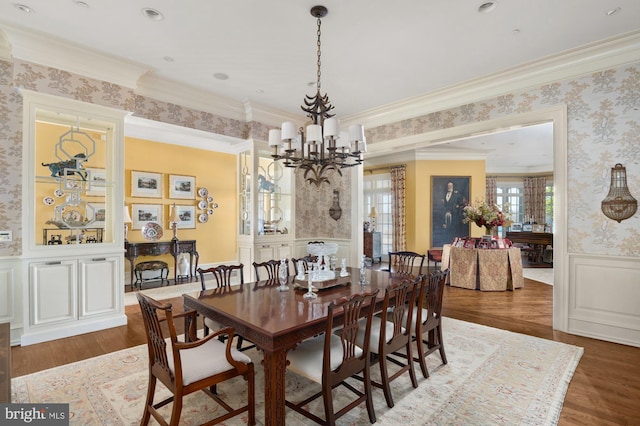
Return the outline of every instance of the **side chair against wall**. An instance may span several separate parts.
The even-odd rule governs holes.
[[[425,255],[410,251],[399,251],[397,252],[389,252],[389,271],[400,274],[411,274],[415,276],[421,275],[424,262],[426,256]]]
[[[441,314],[444,288],[449,273],[449,269],[442,271],[437,271],[430,274],[425,283],[421,286],[416,300],[418,309],[415,309],[412,315],[412,323],[414,338],[417,345],[417,357],[414,357],[414,361],[419,362],[424,377],[428,379],[429,375],[426,363],[426,357],[435,351],[439,351],[443,364],[447,364],[447,360],[443,340]]]
[[[388,407],[392,408],[394,404],[389,383],[399,377],[408,370],[413,388],[417,388],[418,384],[415,373],[412,350],[413,334],[412,319],[418,291],[424,279],[422,275],[414,279],[406,279],[399,283],[393,284],[385,289],[385,296],[381,313],[373,317],[372,321],[369,348],[371,355],[371,364],[378,363],[380,368],[381,379],[380,383],[372,381],[372,385],[383,390]],[[365,339],[365,329],[361,326],[357,339],[358,345],[362,347]],[[388,363],[392,363],[399,367],[394,370],[393,374],[389,376]],[[404,349],[405,353],[395,354],[399,351]]]
[[[374,308],[368,309],[365,317],[362,308],[374,305],[378,290],[371,293],[357,294],[331,302],[328,308],[327,324],[325,333],[302,342],[294,349],[289,351],[287,357],[289,370],[322,385],[321,391],[300,402],[295,403],[287,400],[286,405],[297,412],[322,425],[334,425],[336,420],[365,401],[370,422],[375,423],[376,419],[373,404],[370,377],[369,339]],[[358,397],[338,411],[334,413],[332,389],[342,385],[354,393]],[[321,396],[323,397],[325,416],[324,420],[302,407]],[[356,374],[363,374],[363,392],[345,381]],[[343,315],[344,322],[340,335],[332,334],[335,318]],[[359,331],[364,326],[365,339],[363,348],[359,347],[356,342]],[[364,324],[359,321],[362,316],[366,318]]]
[[[196,311],[188,311],[174,317],[171,304],[163,304],[139,292],[136,294],[141,310],[146,333],[149,359],[149,385],[141,425],[148,425],[151,415],[161,424],[168,424],[156,409],[173,402],[169,425],[179,425],[183,403],[183,397],[193,392],[201,390],[223,407],[227,412],[207,424],[215,424],[236,416],[244,412],[248,412],[248,423],[255,426],[255,388],[254,365],[249,357],[231,347],[234,332],[232,328],[220,329],[200,340],[196,338]],[[219,384],[236,376],[242,376],[247,384],[247,404],[234,410],[216,394],[211,391]],[[178,342],[174,321],[175,317],[192,316],[190,326],[185,335],[189,336],[189,342]],[[154,404],[155,390],[158,379],[173,394],[166,399]],[[222,335],[227,336],[227,343],[221,342],[216,338]],[[162,331],[168,327],[170,342]],[[163,318],[158,317],[159,310],[164,313]],[[162,322],[167,322],[163,328]]]
[[[314,264],[318,262],[318,257],[313,255],[308,255],[297,259],[292,257],[291,261],[293,265],[295,275],[298,275],[298,262],[302,260],[305,271],[307,271],[311,268],[309,268],[310,264]]]
[[[255,262],[252,263],[255,273],[256,277],[256,281],[267,280],[277,280],[279,277],[278,273],[281,261],[273,259],[268,261],[259,263]],[[289,262],[287,258],[285,262],[287,269],[287,277],[289,277]],[[263,273],[261,278],[260,274],[261,269]]]
[[[244,266],[242,263],[237,265],[218,265],[218,266],[205,269],[199,268],[196,271],[200,277],[202,291],[206,290],[206,278],[211,275],[215,278],[216,288],[230,288],[232,284],[233,274],[238,273],[239,284],[244,284],[244,279],[243,270]],[[224,327],[223,325],[211,319],[204,317],[203,319],[204,331],[205,336],[209,334],[209,330],[216,330]],[[251,347],[242,348],[243,340],[244,340],[242,336],[238,336],[237,343],[237,349],[241,349],[245,350]]]

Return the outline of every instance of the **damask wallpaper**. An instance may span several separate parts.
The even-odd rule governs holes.
[[[367,131],[368,142],[372,143],[534,110],[560,104],[568,105],[568,252],[622,256],[640,256],[640,214],[619,224],[606,218],[600,211],[600,202],[608,190],[611,167],[618,161],[626,165],[630,190],[636,198],[640,198],[640,62],[634,65],[609,70],[580,78],[555,83],[374,128]],[[130,89],[26,62],[16,60],[12,63],[0,61],[0,178],[0,229],[13,230],[14,242],[0,244],[0,256],[15,256],[21,253],[21,223],[22,97],[13,87],[23,88],[131,111],[140,117],[239,138],[265,139],[269,127],[260,123],[246,123],[137,95]],[[295,231],[300,238],[316,235],[348,239],[350,232],[351,203],[347,172],[344,177],[319,190],[297,178],[297,222],[313,224]],[[342,216],[337,222],[329,216],[329,200],[333,200],[333,189],[339,190]]]
[[[544,85],[538,88],[506,95],[496,98],[414,118],[368,130],[367,135],[369,143],[413,135],[536,110],[566,103],[568,112],[568,180],[567,184],[568,222],[568,252],[584,254],[603,254],[615,256],[640,256],[640,213],[620,223],[608,219],[601,213],[600,202],[607,195],[610,183],[610,170],[617,162],[627,166],[628,184],[633,197],[640,200],[640,64],[592,74],[583,78]]]

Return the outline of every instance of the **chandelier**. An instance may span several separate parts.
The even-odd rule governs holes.
[[[330,103],[328,96],[321,94],[321,18],[327,15],[328,11],[325,6],[314,6],[310,11],[311,15],[317,18],[317,74],[316,93],[313,97],[306,95],[302,109],[312,121],[307,125],[306,130],[302,127],[298,128],[294,122],[283,122],[281,129],[273,129],[269,131],[269,146],[273,148],[272,156],[276,161],[282,159],[284,166],[304,170],[304,179],[320,188],[322,183],[331,183],[324,173],[334,169],[342,177],[341,169],[359,165],[363,162],[362,155],[366,150],[366,143],[363,126],[358,124],[349,126],[348,132],[341,132],[339,121],[331,112],[334,108]]]

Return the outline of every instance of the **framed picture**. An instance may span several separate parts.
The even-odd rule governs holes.
[[[88,227],[100,228],[105,228],[106,211],[106,207],[104,203],[90,203],[91,207],[93,207],[94,211],[94,221]]]
[[[544,224],[533,224],[532,227],[532,232],[535,233],[543,233],[545,232],[545,228]]]
[[[93,196],[105,196],[106,192],[106,170],[102,168],[90,168],[86,168],[88,173],[87,180],[87,186],[86,195]]]
[[[131,171],[131,178],[132,188],[131,193],[132,197],[139,197],[162,198],[162,173]]]
[[[176,199],[195,199],[195,177],[191,176],[175,175],[169,175],[169,197]]]
[[[509,229],[510,232],[521,232],[523,227],[522,223],[512,223]]]
[[[431,248],[440,247],[446,244],[452,243],[455,237],[468,237],[470,224],[463,222],[463,209],[468,204],[470,197],[470,177],[452,176],[431,176]]]
[[[163,206],[159,204],[132,204],[132,229],[142,229],[143,226],[148,223],[153,222],[160,224],[162,224],[162,212]]]
[[[195,206],[189,206],[177,205],[176,207],[181,221],[178,223],[177,228],[181,229],[196,228],[196,211]]]
[[[532,225],[530,224],[523,224],[522,229],[523,232],[532,232]]]

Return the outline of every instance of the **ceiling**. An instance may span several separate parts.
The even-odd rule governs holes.
[[[322,92],[328,94],[338,116],[361,114],[369,110],[528,63],[542,58],[640,29],[640,0],[497,0],[482,14],[478,8],[487,1],[445,0],[391,2],[387,0],[328,0],[321,3],[330,10],[322,22]],[[204,92],[242,102],[248,101],[298,115],[304,96],[314,94],[317,75],[316,19],[308,12],[318,1],[253,0],[231,1],[192,0],[186,1],[164,0],[47,0],[1,0],[0,5],[0,26],[16,27],[40,32],[141,66],[146,75],[181,83]],[[150,19],[143,8],[154,8],[164,19]],[[492,143],[484,138],[484,149]],[[502,146],[495,146],[495,152],[502,152]]]

